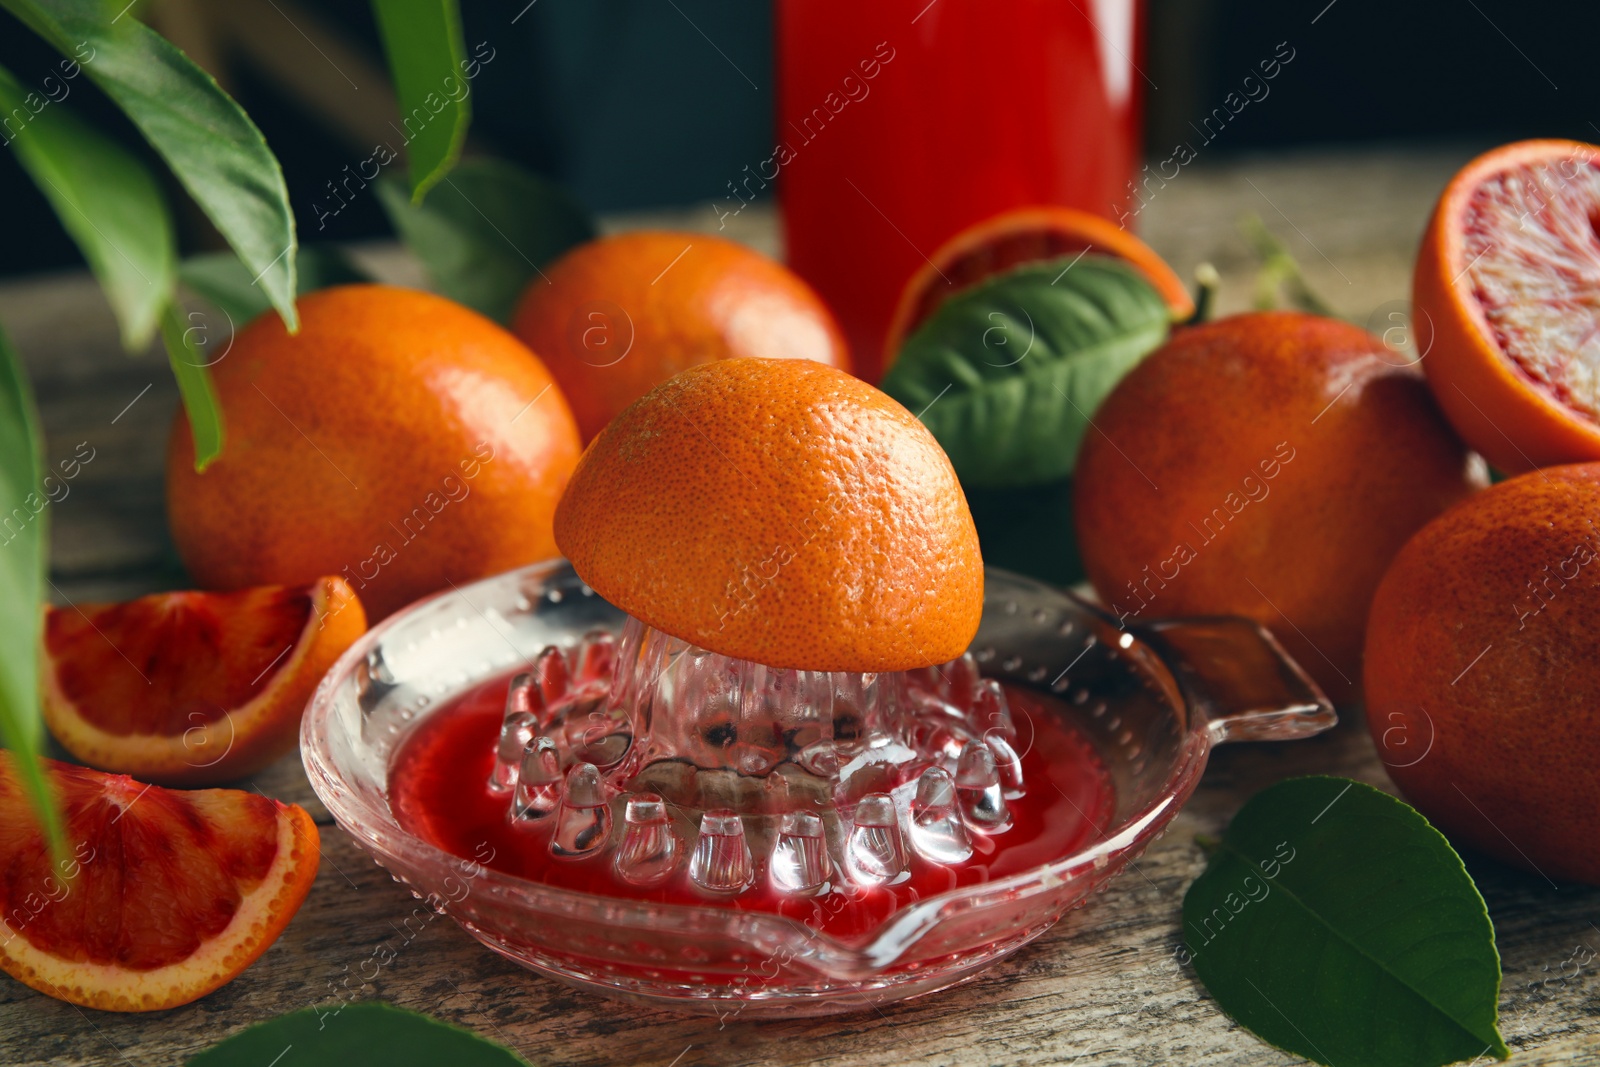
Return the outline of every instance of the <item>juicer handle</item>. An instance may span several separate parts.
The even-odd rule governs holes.
[[[1167,661],[1196,711],[1205,716],[1213,743],[1232,741],[1286,740],[1307,737],[1331,728],[1338,721],[1333,706],[1306,673],[1285,652],[1268,630],[1252,620],[1234,617],[1213,617],[1150,622],[1137,627],[1138,634]]]

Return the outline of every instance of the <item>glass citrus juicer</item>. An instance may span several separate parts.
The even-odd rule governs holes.
[[[497,953],[579,987],[682,1011],[792,1016],[853,1011],[954,985],[1026,944],[1104,885],[1163,831],[1195,787],[1213,743],[1306,737],[1334,724],[1331,706],[1263,628],[1241,618],[1168,621],[1124,628],[1085,601],[1004,570],[983,572],[976,637],[951,660],[897,670],[825,670],[770,666],[649,625],[601,596],[607,563],[563,540],[579,567],[554,559],[438,595],[385,620],[349,650],[319,686],[302,723],[302,749],[310,782],[335,819],[379,864]],[[637,406],[602,433],[580,466],[562,509],[597,483],[595,455]],[[601,495],[607,520],[630,512],[627,489]]]

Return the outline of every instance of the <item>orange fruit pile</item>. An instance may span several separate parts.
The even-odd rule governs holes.
[[[1266,625],[1336,702],[1356,696],[1367,607],[1386,566],[1412,532],[1480,486],[1467,452],[1440,414],[1420,374],[1367,332],[1345,323],[1297,312],[1244,314],[1182,330],[1128,374],[1096,412],[1075,470],[1074,503],[1079,544],[1087,572],[1102,601],[1126,623],[1183,615],[1239,614]]]
[[[74,1004],[114,1011],[156,1011],[188,1003],[228,982],[261,955],[283,931],[310,889],[318,867],[320,836],[305,810],[248,792],[223,789],[177,792],[74,766],[45,760],[48,780],[62,811],[68,855],[53,861],[8,754],[0,755],[0,957],[0,969],[35,989]]]
[[[252,774],[295,747],[302,710],[324,673],[367,627],[362,605],[343,578],[328,577],[304,587],[262,587],[227,593],[181,592],[152,595],[126,603],[49,608],[45,621],[42,684],[45,720],[54,735],[73,756],[89,764],[167,785],[215,785]]]
[[[848,348],[831,314],[809,286],[782,265],[742,245],[709,235],[641,230],[598,240],[574,248],[528,285],[514,317],[513,329],[548,366],[570,401],[584,441],[590,440],[616,415],[650,389],[683,369],[711,360],[738,357],[806,359],[849,370]]]
[[[1552,877],[1600,884],[1600,665],[1594,657],[1600,610],[1595,593],[1600,564],[1600,463],[1537,470],[1506,481],[1456,506],[1424,528],[1401,551],[1376,592],[1366,639],[1365,680],[1368,725],[1381,758],[1404,793],[1440,827],[1506,862]]]
[[[511,334],[469,309],[432,294],[378,285],[347,285],[317,292],[300,299],[301,330],[291,337],[277,316],[264,315],[246,328],[210,370],[226,421],[226,450],[202,473],[196,473],[188,419],[180,410],[169,438],[166,503],[173,536],[189,574],[204,588],[236,589],[259,585],[305,585],[325,575],[340,575],[356,590],[373,618],[379,620],[422,595],[555,555],[550,518],[581,449],[566,400],[543,365]]]
[[[588,448],[555,515],[556,538],[580,576],[604,598],[659,630],[718,653],[782,668],[828,671],[890,671],[946,662],[965,652],[977,629],[983,598],[982,560],[967,504],[947,458],[927,429],[893,399],[839,370],[806,360],[727,359],[692,367],[652,390],[609,424]]]
[[[1600,884],[1600,734],[1600,674],[1593,661],[1593,633],[1600,618],[1591,602],[1600,541],[1592,520],[1600,511],[1600,464],[1562,465],[1600,455],[1600,146],[1544,139],[1504,145],[1472,161],[1451,180],[1433,212],[1417,258],[1413,284],[1414,322],[1428,379],[1445,413],[1466,441],[1502,472],[1526,472],[1454,507],[1425,527],[1403,548],[1377,590],[1368,625],[1364,679],[1369,729],[1394,782],[1437,825],[1492,855],[1543,874]]]
[[[1037,206],[1007,211],[966,229],[945,243],[913,274],[902,291],[887,331],[880,369],[870,377],[875,381],[893,365],[905,340],[949,297],[1007,270],[1035,261],[1094,253],[1118,257],[1137,269],[1159,292],[1179,322],[1194,314],[1194,303],[1181,279],[1154,250],[1129,231],[1093,214],[1065,207]]]
[[[1466,441],[1500,471],[1515,473],[1553,464],[1600,459],[1600,238],[1594,222],[1600,215],[1600,147],[1573,141],[1539,140],[1505,145],[1474,160],[1450,181],[1429,222],[1415,267],[1413,297],[1417,331],[1427,348],[1423,364],[1441,406]]]

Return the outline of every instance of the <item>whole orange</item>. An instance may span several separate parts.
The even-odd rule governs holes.
[[[374,620],[436,590],[555,555],[551,516],[581,451],[571,413],[547,371],[516,338],[478,313],[429,293],[377,285],[352,285],[325,290],[300,298],[301,330],[291,337],[275,315],[263,315],[243,331],[211,371],[226,423],[226,449],[203,473],[196,473],[189,424],[181,409],[174,421],[167,454],[168,518],[180,556],[198,584],[210,588],[308,584],[323,575],[341,575],[355,589]]]
[[[1595,652],[1600,621],[1600,463],[1537,470],[1501,483],[1444,513],[1409,541],[1390,567],[1371,606],[1364,670],[1369,728],[1394,782],[1432,822],[1493,856],[1544,875],[1600,884],[1600,665]]]
[[[1417,333],[1428,350],[1423,366],[1443,410],[1467,442],[1503,472],[1518,473],[1542,466],[1600,459],[1600,268],[1600,146],[1565,140],[1530,140],[1501,146],[1473,160],[1452,179],[1437,205],[1421,244],[1412,284]]]
[[[680,370],[708,361],[732,357],[807,359],[850,370],[848,347],[832,315],[810,287],[782,265],[742,245],[710,235],[641,230],[599,239],[571,250],[528,285],[513,319],[513,330],[543,359],[568,397],[585,442],[630,403]]]
[[[951,464],[929,431],[894,399],[841,371],[805,360],[728,359],[693,367],[651,391],[610,423],[587,449],[556,514],[556,538],[580,576],[602,596],[654,628],[718,653],[781,668],[826,671],[891,671],[947,662],[967,650],[982,612],[983,572],[975,528]]]
[[[1349,324],[1298,312],[1249,313],[1177,331],[1168,343],[1128,373],[1096,413],[1075,470],[1074,504],[1080,548],[1089,577],[1103,602],[1126,624],[1166,616],[1228,614],[1248,616],[1266,625],[1337,702],[1355,696],[1367,606],[1388,562],[1414,530],[1480,486],[1475,465],[1434,404],[1420,372],[1368,333]]]

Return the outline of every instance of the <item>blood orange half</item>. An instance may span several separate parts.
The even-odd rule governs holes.
[[[1158,291],[1172,309],[1175,319],[1186,319],[1194,313],[1193,300],[1179,277],[1153,249],[1131,233],[1100,217],[1069,208],[1040,206],[1010,210],[971,227],[945,243],[910,279],[901,294],[889,327],[883,352],[883,374],[892,366],[904,341],[945,299],[998,273],[1026,263],[1092,252],[1121,258],[1137,268]]]
[[[187,1003],[225,984],[252,963],[282,932],[306,896],[318,870],[319,834],[305,810],[250,792],[217,789],[178,792],[71,765],[45,760],[47,776],[62,812],[69,856],[53,861],[8,754],[0,753],[0,969],[40,992],[80,1005],[115,1011],[154,1011]]]
[[[167,785],[214,785],[252,774],[294,747],[302,710],[322,675],[367,626],[361,604],[344,579],[330,576],[304,587],[267,586],[226,593],[178,592],[152,595],[122,604],[50,608],[45,621],[43,691],[46,722],[65,748],[84,763]]]
[[[1504,145],[1472,161],[1451,180],[1437,205],[1422,242],[1414,273],[1413,296],[1419,338],[1433,332],[1422,363],[1441,407],[1462,437],[1495,467],[1509,474],[1569,462],[1600,459],[1600,182],[1600,147],[1575,141],[1537,140]]]

